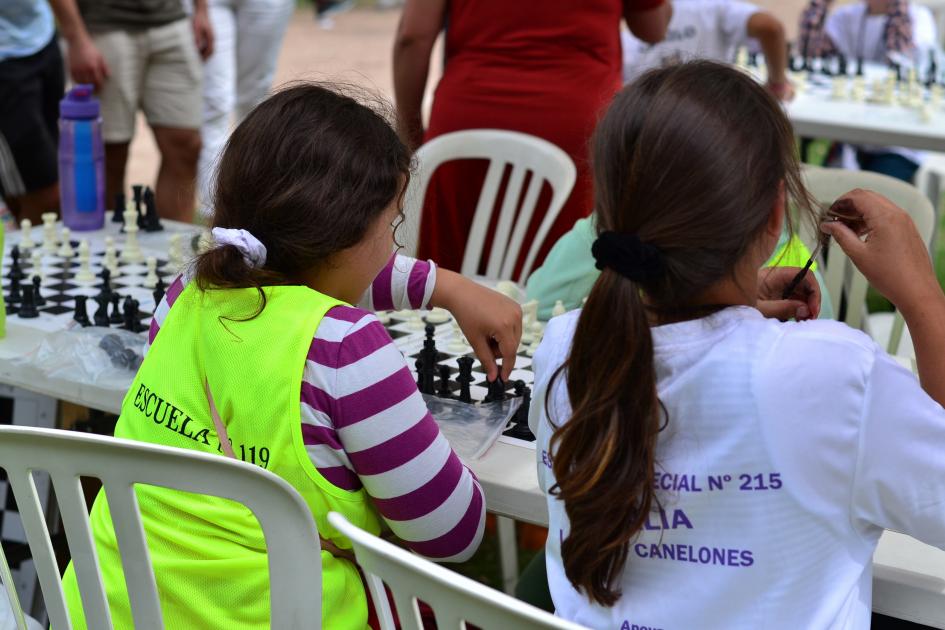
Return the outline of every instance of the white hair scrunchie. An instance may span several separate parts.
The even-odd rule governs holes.
[[[211,232],[217,245],[232,245],[240,251],[247,264],[252,268],[260,268],[266,263],[267,249],[260,241],[247,230],[216,227]]]

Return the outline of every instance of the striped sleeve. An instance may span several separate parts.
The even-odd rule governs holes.
[[[149,329],[148,340],[145,346],[145,353],[154,341],[160,329],[164,322],[171,307],[182,292],[187,283],[183,275],[178,275],[171,283],[167,289],[163,298],[155,309]]]
[[[482,539],[485,514],[484,496],[477,480],[454,453],[428,411],[404,359],[376,317],[353,307],[339,306],[330,310],[319,325],[306,362],[301,392],[303,441],[314,465],[327,480],[339,487],[351,491],[364,488],[393,532],[419,554],[438,561],[463,561],[472,555]]]
[[[358,306],[368,311],[412,309],[419,309],[427,307],[436,283],[436,266],[430,261],[422,261],[403,255],[393,254],[361,299]]]

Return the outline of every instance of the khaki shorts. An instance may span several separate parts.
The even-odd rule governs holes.
[[[110,74],[99,93],[103,123],[103,139],[108,143],[130,142],[134,134],[136,113],[140,107],[151,126],[190,129],[199,129],[202,121],[202,64],[196,46],[190,19],[184,19],[163,26],[133,31],[117,30],[92,34],[94,41],[108,64]]]

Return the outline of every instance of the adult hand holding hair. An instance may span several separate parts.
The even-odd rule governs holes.
[[[452,313],[486,371],[488,380],[492,381],[498,376],[507,381],[514,366],[522,331],[521,327],[522,317],[521,307],[513,300],[452,271],[441,268],[437,270],[437,282],[429,304],[444,308]],[[497,364],[498,358],[502,359],[501,371]]]
[[[871,191],[856,189],[837,200],[852,207],[862,220],[858,235],[850,226],[847,219],[823,222],[820,229],[830,235],[877,290],[890,300],[903,315],[913,339],[921,384],[928,394],[938,402],[945,405],[945,297],[935,275],[927,249],[912,220],[907,213],[883,196]]]
[[[799,321],[817,318],[820,312],[822,295],[820,287],[813,273],[808,271],[797,286],[789,299],[782,299],[781,295],[785,288],[793,282],[800,269],[796,267],[766,267],[758,271],[758,296],[757,309],[767,317],[786,321],[793,318]]]

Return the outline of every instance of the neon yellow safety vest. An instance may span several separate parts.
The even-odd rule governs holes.
[[[199,290],[192,282],[176,300],[126,395],[115,436],[222,455],[202,384],[207,379],[237,457],[276,473],[292,485],[309,505],[321,536],[346,550],[352,545],[327,523],[328,511],[339,511],[358,526],[376,534],[381,531],[381,520],[365,491],[349,492],[330,484],[317,470],[306,453],[301,434],[300,394],[302,374],[315,330],[329,308],[342,303],[303,286],[267,287],[265,308],[251,320],[261,300],[255,289]],[[269,629],[270,607],[267,557],[261,529],[248,509],[229,500],[196,495],[150,486],[137,486],[137,494],[155,573],[165,626],[170,629]],[[356,566],[322,551],[322,625],[328,629],[364,629],[367,625],[367,599]],[[93,505],[91,520],[115,628],[132,628],[133,624],[117,544],[103,491]],[[86,628],[72,564],[62,580],[76,628]]]

